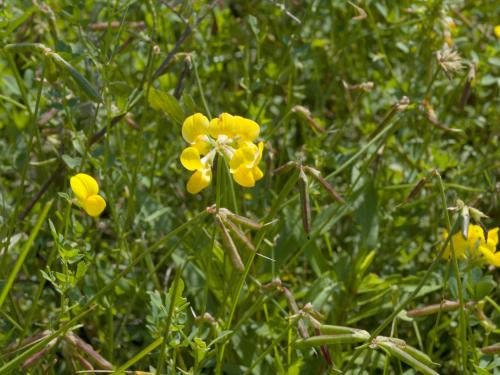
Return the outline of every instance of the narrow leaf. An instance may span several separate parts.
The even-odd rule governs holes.
[[[148,101],[152,108],[156,110],[160,110],[164,112],[175,122],[179,125],[181,125],[184,119],[184,112],[178,102],[176,98],[169,94],[165,92],[156,89],[152,87],[149,88]]]

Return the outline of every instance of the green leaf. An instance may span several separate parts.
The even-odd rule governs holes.
[[[474,285],[474,299],[476,300],[480,300],[487,296],[494,289],[496,285],[491,275],[482,278],[482,279]]]
[[[160,110],[166,113],[176,124],[181,125],[185,117],[184,112],[182,108],[175,97],[165,92],[156,89],[150,86],[148,98],[148,101],[152,108],[156,110]]]
[[[62,159],[67,166],[72,170],[80,166],[81,164],[81,159],[77,157],[72,157],[68,155],[64,154],[63,156],[62,154]]]
[[[76,69],[59,55],[54,52],[46,52],[47,56],[51,57],[58,66],[63,68],[68,71],[73,79],[77,84],[85,93],[90,99],[97,103],[101,103],[102,99],[97,91],[85,77]]]
[[[361,196],[361,202],[356,212],[356,220],[361,227],[361,243],[367,248],[371,249],[377,247],[377,242],[379,229],[378,220],[378,199],[376,190],[373,183],[373,179],[368,178],[363,188]]]

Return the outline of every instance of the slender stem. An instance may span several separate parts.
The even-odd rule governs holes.
[[[11,272],[4,285],[0,294],[0,308],[1,308],[7,297],[14,283],[15,279],[25,260],[39,232],[52,205],[53,201],[49,201],[44,207],[42,211],[39,216],[34,228],[33,228],[28,239],[21,250],[20,254]]]
[[[197,64],[195,60],[193,63],[195,77],[200,94],[203,104],[206,113],[209,119],[211,119],[212,118],[211,113],[209,108],[205,97],[204,92],[200,79],[198,72]]]
[[[173,284],[171,290],[169,303],[170,303],[167,319],[164,330],[160,349],[160,353],[157,366],[157,373],[162,374],[165,355],[165,351],[168,339],[169,332],[172,319],[176,305],[176,297],[180,279],[182,272],[186,264],[185,262],[184,266],[177,270]]]
[[[462,283],[453,241],[450,241],[451,255],[452,265],[457,284],[459,302],[460,306],[459,313],[459,319],[460,323],[459,328],[459,333],[461,345],[462,361],[462,374],[468,374],[467,361],[467,331],[466,333],[467,325],[464,306],[465,306],[463,294]],[[451,236],[455,233],[452,230],[446,199],[443,181],[440,174],[436,170],[436,175],[439,182],[439,188],[445,216],[447,228],[450,232],[447,236]]]
[[[237,286],[234,290],[233,299],[232,297],[229,317],[225,325],[226,330],[230,329],[231,325],[243,286],[250,269],[250,268],[264,238],[269,226],[265,226],[260,229],[256,236],[255,244],[256,251],[252,252],[245,266],[245,270],[242,274]],[[267,222],[275,216],[282,203],[294,187],[298,179],[298,171],[295,170],[288,180],[278,196],[275,200],[269,212],[263,222]],[[229,340],[226,340],[218,352],[216,368],[216,374],[219,375],[221,374],[222,363],[226,346]]]

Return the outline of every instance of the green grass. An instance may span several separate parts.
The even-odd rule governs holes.
[[[493,32],[500,19],[500,9],[494,1],[243,1],[140,1],[50,0],[43,2],[7,1],[0,4],[0,310],[0,374],[70,374],[94,369],[118,373],[141,371],[162,374],[335,374],[479,374],[500,373],[499,345],[498,269],[475,258],[441,257],[451,240],[442,233],[462,231],[467,223],[466,210],[448,210],[460,201],[489,215],[481,222],[488,230],[499,226],[500,38]],[[185,188],[191,174],[182,167],[178,157],[187,144],[180,133],[184,119],[198,111],[213,119],[224,111],[257,121],[265,147],[260,165],[265,177],[249,189],[235,183],[224,159],[217,158],[210,187],[193,196]],[[74,203],[68,179],[80,171],[96,177],[108,206],[101,216],[93,219]],[[241,257],[242,270],[235,266],[235,253]],[[445,44],[458,53],[458,57],[445,52]]]

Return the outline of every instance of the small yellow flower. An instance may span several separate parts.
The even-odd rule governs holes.
[[[77,199],[77,204],[85,210],[87,214],[93,217],[99,216],[104,210],[106,206],[105,200],[99,195],[99,188],[96,180],[92,177],[84,173],[80,173],[70,178],[70,182],[71,188]]]
[[[262,141],[257,145],[253,143],[259,135],[261,127],[255,122],[245,118],[224,113],[210,121],[202,113],[197,113],[185,119],[182,128],[182,135],[184,140],[191,145],[183,150],[180,157],[181,164],[188,170],[194,172],[187,184],[188,193],[195,194],[209,186],[212,178],[212,165],[217,154],[226,159],[230,166],[230,170],[235,181],[243,187],[253,187],[256,181],[263,177],[263,172],[259,169],[258,165],[262,157],[263,147]]]
[[[485,238],[483,229],[479,225],[469,224],[468,238],[466,240],[460,232],[452,236],[453,245],[457,258],[482,258],[482,261],[500,268],[500,252],[497,252],[496,247],[498,243],[498,227],[488,231],[487,240]],[[451,247],[449,243],[443,255],[443,256],[450,259],[451,253]],[[445,230],[444,236],[445,238],[449,235]]]
[[[496,25],[494,28],[494,33],[496,36],[496,37],[500,39],[500,25]]]

